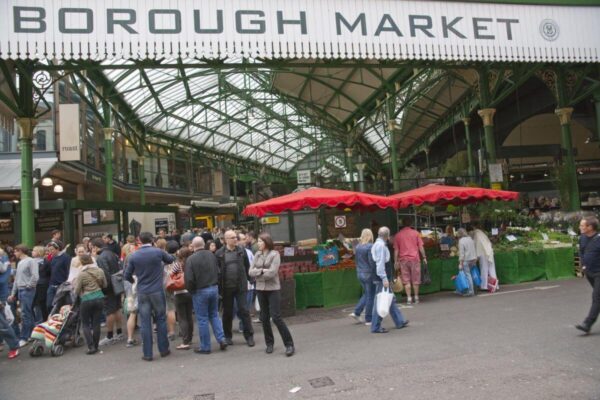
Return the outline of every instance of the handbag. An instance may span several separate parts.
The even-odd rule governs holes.
[[[115,295],[119,295],[125,292],[124,286],[124,282],[123,271],[120,271],[116,273],[111,275],[111,283],[113,291]]]
[[[423,262],[421,266],[421,285],[428,285],[432,283],[432,281],[427,262]]]
[[[458,275],[455,276],[454,281],[455,287],[457,292],[462,293],[470,288],[469,287],[468,281],[464,272],[464,271],[460,270],[458,274]]]
[[[172,273],[168,275],[166,287],[167,291],[172,292],[183,290],[185,290],[184,272],[179,272],[177,273]]]
[[[390,290],[385,288],[375,296],[377,314],[382,318],[385,318],[389,314],[389,310],[392,304],[394,298],[394,294],[389,291]]]
[[[402,283],[400,278],[397,278],[397,279],[393,281],[392,289],[394,293],[400,293],[404,290],[404,286]]]
[[[489,293],[494,293],[498,288],[498,279],[488,276],[487,284],[487,288]]]

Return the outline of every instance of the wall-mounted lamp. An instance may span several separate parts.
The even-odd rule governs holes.
[[[47,187],[53,186],[54,183],[53,182],[52,178],[48,177],[46,177],[42,179],[41,184],[42,186]]]
[[[54,186],[54,190],[52,190],[56,193],[63,193],[64,191],[63,186],[59,184],[58,184]]]

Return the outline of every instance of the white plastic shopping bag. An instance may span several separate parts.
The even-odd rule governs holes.
[[[376,301],[377,313],[381,318],[385,318],[389,314],[389,310],[393,301],[394,295],[389,289],[385,288],[376,295]]]
[[[5,317],[9,325],[12,325],[14,321],[14,316],[10,307],[10,305],[6,304],[4,308],[4,311]]]
[[[258,296],[255,297],[254,307],[256,312],[259,313],[260,311],[260,306],[258,298]]]

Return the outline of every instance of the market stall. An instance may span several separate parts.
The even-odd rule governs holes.
[[[353,302],[361,295],[361,288],[356,277],[352,243],[357,241],[350,238],[325,240],[312,239],[277,246],[282,256],[282,263],[280,269],[280,279],[287,281],[292,277],[295,283],[295,302],[297,310],[309,307],[329,307]],[[245,216],[263,217],[270,214],[279,214],[283,212],[297,212],[308,209],[319,210],[321,214],[321,232],[327,236],[327,231],[325,209],[338,209],[343,214],[350,211],[367,213],[388,208],[395,208],[397,203],[394,199],[366,193],[318,188],[312,188],[249,205],[242,211]],[[341,215],[344,227],[351,216]]]
[[[550,280],[568,278],[574,276],[574,252],[572,235],[555,232],[540,232],[527,226],[519,228],[505,227],[492,228],[494,247],[496,271],[501,284],[510,284],[540,280]],[[432,184],[420,188],[390,196],[398,201],[398,207],[421,206],[426,204],[434,206],[460,206],[489,201],[514,201],[518,199],[518,192],[496,190],[473,187],[460,187]],[[421,286],[420,290],[422,294],[454,289],[452,278],[457,272],[458,259],[455,249],[440,249],[438,238],[434,238],[428,249],[428,265],[432,280],[431,284]],[[487,216],[478,216],[484,219]]]

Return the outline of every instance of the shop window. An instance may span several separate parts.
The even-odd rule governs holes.
[[[38,130],[35,134],[35,144],[34,151],[45,151],[46,149],[46,130]]]

